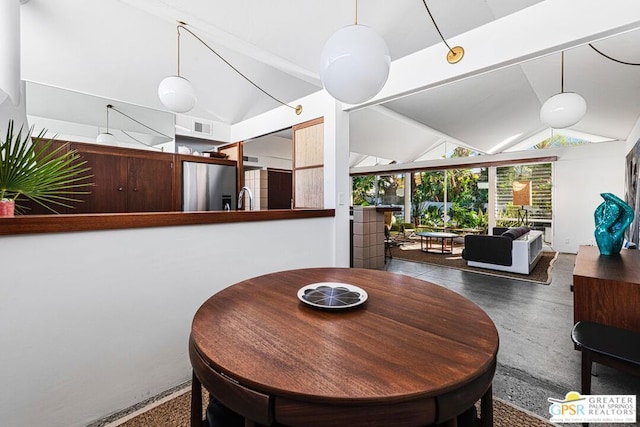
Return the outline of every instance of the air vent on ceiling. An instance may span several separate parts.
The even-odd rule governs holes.
[[[199,121],[194,121],[193,124],[193,132],[195,133],[211,135],[212,131],[212,124],[211,122]]]
[[[256,157],[243,156],[243,161],[256,163],[258,162],[258,158]]]

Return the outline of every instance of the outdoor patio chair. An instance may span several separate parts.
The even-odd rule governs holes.
[[[392,254],[391,249],[392,243],[393,245],[392,238],[390,232],[390,226],[385,225],[384,228],[385,239],[384,242],[384,261],[386,264],[387,258],[392,259]]]

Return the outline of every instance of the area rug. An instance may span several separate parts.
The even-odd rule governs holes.
[[[179,393],[172,398],[161,403],[141,410],[109,426],[130,427],[190,427],[190,400],[191,396],[190,389],[184,392]],[[545,419],[529,412],[516,407],[495,397],[493,402],[494,422],[494,427],[544,427],[552,425]]]
[[[530,275],[497,271],[488,269],[467,266],[466,261],[462,259],[462,247],[455,246],[452,254],[444,254],[421,251],[419,240],[410,240],[402,243],[400,246],[392,246],[391,253],[393,258],[436,265],[482,274],[513,279],[547,285],[551,283],[553,265],[558,256],[558,252],[544,251],[538,263]]]

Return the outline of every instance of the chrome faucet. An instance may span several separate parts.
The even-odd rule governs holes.
[[[251,191],[248,187],[244,186],[246,187],[242,187],[239,193],[238,198],[237,209],[241,211],[245,192],[248,194],[249,200],[249,210],[253,210],[253,195]]]

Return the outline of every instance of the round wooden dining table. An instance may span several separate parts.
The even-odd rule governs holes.
[[[494,375],[499,341],[495,324],[480,307],[458,294],[441,286],[404,275],[369,269],[337,268],[313,268],[279,272],[248,279],[226,288],[209,298],[195,313],[189,343],[189,353],[193,371],[191,426],[202,427],[202,385],[222,404],[245,417],[247,427],[256,424],[314,427],[349,426],[383,426],[406,427],[440,424],[455,426],[457,416],[471,408],[479,399],[482,426],[492,426],[492,380]],[[350,308],[321,308],[308,304],[297,296],[303,286],[320,283],[343,284],[357,287],[366,292],[366,300]]]

